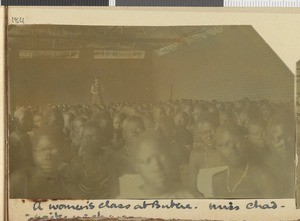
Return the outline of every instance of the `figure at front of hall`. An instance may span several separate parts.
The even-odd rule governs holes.
[[[94,82],[91,87],[91,91],[90,91],[92,96],[91,97],[91,101],[93,106],[94,104],[103,106],[104,104],[103,100],[103,96],[102,91],[103,93],[103,88],[100,82],[99,78],[95,78]]]

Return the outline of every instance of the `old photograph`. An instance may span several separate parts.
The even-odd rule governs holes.
[[[200,199],[264,198],[269,199],[295,198],[295,155],[296,129],[294,84],[295,78],[292,72],[251,25],[213,26],[90,26],[68,25],[9,25],[7,33],[8,57],[7,75],[8,95],[8,118],[9,198],[14,199]]]

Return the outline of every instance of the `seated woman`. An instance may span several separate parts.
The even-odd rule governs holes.
[[[267,125],[266,133],[265,137],[270,149],[270,155],[266,161],[266,165],[271,168],[272,172],[276,178],[277,194],[277,198],[294,198],[295,190],[295,166],[295,140],[296,134],[295,121],[294,114],[287,110],[283,110],[285,111],[280,111],[269,118]]]
[[[124,141],[122,135],[122,130],[121,126],[123,122],[126,118],[126,114],[122,112],[119,112],[115,114],[113,120],[113,125],[114,131],[113,135],[112,144],[115,150],[121,149],[124,144]]]
[[[173,119],[169,118],[165,118],[165,119],[160,120],[157,125],[156,131],[162,134],[163,134],[167,141],[170,145],[170,154],[173,154],[174,158],[176,159],[181,181],[182,184],[188,186],[189,184],[189,160],[190,150],[183,145],[180,144],[180,141],[178,141],[178,137],[176,137],[176,130],[175,125]]]
[[[69,196],[75,199],[105,199],[116,195],[118,191],[118,182],[117,177],[112,178],[117,175],[113,170],[114,167],[110,164],[112,151],[104,149],[102,148],[106,146],[105,134],[97,122],[89,121],[83,125],[81,151],[80,155],[73,159],[70,166],[69,173],[69,181],[67,184]]]
[[[265,135],[266,125],[263,119],[261,118],[254,118],[256,119],[251,119],[248,124],[248,133],[247,137],[250,143],[251,148],[250,153],[252,157],[252,160],[258,165],[264,165],[266,160],[269,156],[270,155],[270,151],[269,147],[266,142],[264,137]]]
[[[130,147],[130,156],[132,157],[132,161],[137,172],[141,176],[143,180],[143,184],[129,194],[127,193],[121,193],[120,198],[188,198],[203,197],[200,194],[196,195],[190,191],[184,188],[176,181],[178,180],[177,175],[175,168],[174,161],[171,156],[170,152],[170,148],[168,143],[163,136],[157,133],[153,132],[145,132],[140,135],[134,144]]]
[[[42,128],[37,130],[33,136],[32,140],[33,144],[33,166],[29,166],[21,169],[11,174],[10,179],[10,198],[42,199],[62,199],[67,197],[65,186],[65,180],[66,176],[63,172],[66,165],[63,161],[63,152],[64,138],[63,134],[57,131],[57,128]]]
[[[179,145],[183,146],[189,150],[191,150],[193,141],[193,138],[191,132],[187,129],[189,124],[190,124],[190,116],[185,112],[178,112],[175,116],[174,120],[176,131],[175,136]]]
[[[256,166],[249,158],[249,144],[241,132],[240,128],[235,126],[219,127],[216,133],[217,148],[224,156],[228,166],[227,170],[215,174],[213,178],[213,187],[214,197],[219,198],[275,198],[274,180],[272,175],[265,168]]]
[[[204,193],[206,197],[210,197],[212,193],[211,186],[212,175],[215,173],[225,169],[227,167],[223,167],[226,165],[223,156],[217,148],[215,144],[214,137],[215,132],[218,125],[218,121],[217,117],[213,114],[206,112],[199,116],[195,125],[194,137],[195,137],[194,149],[191,151],[189,164],[190,184],[191,188],[196,191],[200,189],[202,193]]]
[[[84,117],[80,116],[78,117],[76,117],[72,123],[70,134],[70,153],[71,157],[70,158],[72,159],[78,156],[82,139],[81,137],[82,129],[83,126],[86,121],[86,120]]]

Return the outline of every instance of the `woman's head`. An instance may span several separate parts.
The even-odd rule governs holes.
[[[33,155],[34,165],[38,168],[42,170],[47,172],[56,171],[58,167],[63,160],[63,153],[64,153],[63,149],[65,144],[63,134],[59,131],[58,131],[56,127],[48,127],[46,128],[41,128],[35,131],[32,139],[33,149]]]

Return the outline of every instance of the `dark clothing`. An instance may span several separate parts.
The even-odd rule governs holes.
[[[175,134],[175,138],[178,145],[185,146],[189,146],[191,147],[193,143],[193,138],[191,133],[185,128],[180,128],[182,127],[178,128],[177,127]]]
[[[59,175],[55,176],[47,176],[37,169],[32,167],[29,167],[24,169],[19,170],[11,174],[10,179],[10,198],[38,199],[64,199],[69,198],[65,187],[65,181],[64,177],[60,177]]]
[[[233,190],[229,191],[229,183],[230,178],[228,178],[228,170],[217,173],[213,176],[213,190],[214,198],[276,198],[277,194],[276,195],[276,190],[274,187],[274,178],[270,172],[265,168],[259,168],[254,165],[250,165],[247,173],[238,180],[235,185],[235,188],[231,187]]]
[[[102,155],[89,155],[85,154],[77,157],[71,162],[69,173],[68,192],[72,198],[77,199],[105,199],[114,197],[119,194],[118,179],[117,174],[114,167],[111,163],[111,153],[106,152]]]
[[[294,159],[287,160],[287,162],[282,162],[278,159],[272,157],[272,155],[268,155],[270,156],[265,160],[265,165],[269,170],[273,176],[274,178],[274,188],[276,188],[276,198],[294,198],[295,196],[295,176]]]
[[[10,134],[9,141],[9,172],[11,173],[15,171],[25,167],[30,166],[33,164],[32,153],[32,147],[29,135],[25,133],[23,133],[14,132]]]
[[[118,198],[122,198],[131,199],[129,198],[138,199],[154,199],[152,198],[159,199],[193,199],[197,198],[200,199],[204,197],[203,194],[199,193],[195,193],[189,190],[180,184],[175,183],[170,187],[169,187],[167,192],[163,194],[159,195],[150,195],[144,192],[142,186],[140,188],[136,189],[134,193],[131,193],[128,195],[125,193],[119,196]]]
[[[113,136],[112,143],[114,151],[115,150],[120,150],[124,145],[124,139],[123,139],[121,130],[115,130]]]
[[[115,152],[113,156],[113,159],[114,165],[117,165],[117,169],[118,177],[120,177],[124,175],[125,174],[135,174],[137,173],[126,150],[124,149],[126,148],[122,148],[122,149]]]

